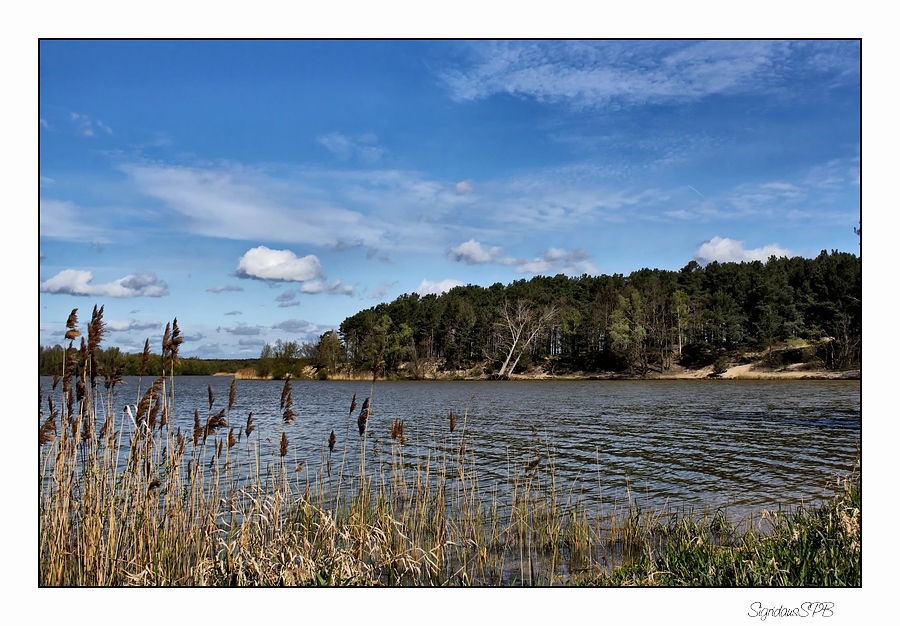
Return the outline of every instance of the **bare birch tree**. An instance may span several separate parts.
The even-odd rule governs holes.
[[[497,375],[498,378],[508,378],[510,373],[514,370],[522,355],[526,352],[542,331],[556,316],[556,310],[555,306],[540,308],[526,300],[518,300],[513,306],[506,300],[500,312],[502,320],[497,323],[498,329],[498,334],[504,338],[501,344],[506,354],[504,362]]]

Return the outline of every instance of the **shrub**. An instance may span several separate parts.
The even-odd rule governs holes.
[[[727,371],[729,367],[729,363],[726,357],[722,356],[717,359],[714,363],[713,368],[713,375],[720,376]]]

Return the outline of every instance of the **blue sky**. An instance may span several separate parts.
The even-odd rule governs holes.
[[[61,344],[66,316],[76,306],[86,321],[94,304],[104,305],[110,344],[138,352],[147,337],[156,351],[166,323],[177,317],[184,336],[182,356],[256,357],[264,343],[282,339],[310,341],[360,310],[409,292],[434,293],[458,284],[491,285],[540,275],[623,274],[645,267],[676,270],[691,261],[766,259],[770,254],[812,257],[823,249],[859,252],[853,229],[860,220],[860,46],[858,41],[641,41],[43,41],[40,45],[39,101],[40,147],[40,344]]]

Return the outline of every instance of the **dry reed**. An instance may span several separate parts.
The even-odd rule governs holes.
[[[252,411],[243,427],[247,446],[235,446],[235,426],[228,421],[238,394],[233,380],[225,407],[214,413],[215,399],[209,387],[206,420],[194,408],[192,432],[174,431],[167,416],[174,415],[173,372],[181,337],[176,320],[163,336],[164,370],[124,413],[112,414],[114,383],[102,390],[92,383],[93,362],[104,331],[102,307],[93,314],[83,351],[69,346],[62,359],[59,396],[39,394],[39,584],[43,586],[183,585],[463,585],[601,583],[613,567],[637,558],[657,559],[667,518],[660,512],[645,514],[632,500],[626,509],[605,515],[601,506],[586,504],[587,485],[572,483],[567,492],[558,488],[552,450],[538,436],[527,450],[511,451],[504,484],[489,484],[482,478],[476,441],[466,432],[469,402],[458,426],[454,411],[430,439],[401,419],[373,420],[372,391],[359,410],[360,464],[356,475],[344,474],[351,422],[357,407],[355,394],[350,403],[339,475],[332,477],[330,459],[318,469],[305,459],[289,460],[292,393],[289,379],[282,390],[277,455],[271,463],[262,456]],[[836,525],[858,538],[860,510],[844,507]],[[393,444],[389,458],[377,451],[377,438],[389,432]],[[75,309],[66,324],[66,339],[80,337]],[[334,453],[338,437],[333,429],[327,439],[329,456]],[[410,440],[417,453],[406,462],[403,449]],[[148,364],[149,341],[145,346],[142,369]],[[371,453],[366,444],[369,433],[376,440]],[[373,368],[373,392],[381,360]]]

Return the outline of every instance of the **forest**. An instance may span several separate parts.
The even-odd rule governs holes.
[[[540,364],[548,373],[614,371],[644,376],[653,371],[664,372],[676,362],[689,368],[710,365],[725,352],[765,351],[778,342],[793,340],[808,347],[793,358],[815,360],[824,368],[839,369],[858,367],[861,360],[861,259],[853,254],[823,251],[815,258],[769,258],[767,262],[711,263],[703,267],[694,260],[678,271],[641,269],[628,275],[540,276],[503,285],[457,287],[441,295],[406,294],[346,318],[338,329],[345,358],[357,369],[372,368],[379,353],[387,372],[406,362],[414,378],[419,360],[441,358],[446,369],[459,370],[483,365],[485,374],[504,377],[514,370]],[[327,359],[313,359],[318,367],[328,367]]]
[[[194,358],[181,359],[176,374],[209,374],[253,367],[259,376],[281,378],[286,376],[327,378],[341,372],[371,372],[377,365],[381,375],[420,378],[426,365],[437,363],[440,370],[463,371],[498,379],[539,366],[547,374],[609,372],[641,377],[669,370],[675,364],[689,368],[707,367],[727,355],[737,361],[743,353],[766,353],[777,344],[797,347],[793,350],[778,350],[778,358],[836,370],[860,368],[861,360],[862,277],[860,256],[835,251],[822,251],[816,258],[770,257],[767,261],[712,263],[703,266],[693,260],[678,271],[642,269],[627,275],[540,276],[487,287],[472,285],[457,287],[439,295],[408,294],[356,313],[312,343],[281,339],[264,347],[258,359],[206,361]],[[109,348],[100,355],[112,367],[123,367],[126,376],[139,366],[141,355],[119,354],[117,348]],[[62,347],[40,348],[40,374],[57,373],[62,360]]]

